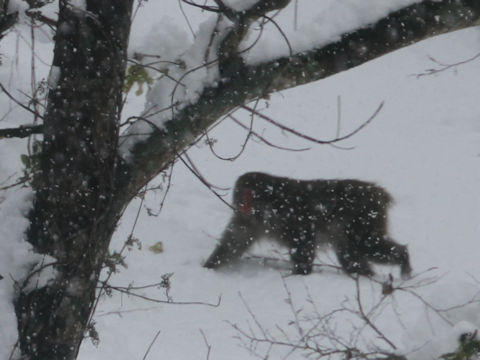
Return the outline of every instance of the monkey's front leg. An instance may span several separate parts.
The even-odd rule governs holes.
[[[409,278],[412,270],[409,259],[409,254],[406,246],[397,243],[391,239],[385,236],[378,236],[371,246],[373,252],[370,254],[368,254],[370,260],[378,263],[385,264],[400,265],[401,269],[401,274],[402,278]]]
[[[219,243],[204,265],[207,268],[216,268],[227,264],[241,256],[256,239],[258,236],[258,232],[256,228],[249,218],[241,214],[235,214],[225,230]]]
[[[292,237],[290,248],[290,256],[293,263],[293,273],[295,274],[304,275],[311,274],[313,266],[313,262],[315,258],[315,240],[313,234],[303,233],[300,231],[300,235],[296,234],[297,237]]]

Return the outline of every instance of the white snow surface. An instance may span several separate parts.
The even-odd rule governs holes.
[[[337,145],[350,150],[311,144],[275,128],[255,117],[254,130],[275,144],[292,148],[311,148],[303,152],[281,151],[251,139],[240,158],[234,162],[218,160],[203,141],[187,153],[208,181],[224,189],[219,192],[229,201],[234,180],[246,171],[259,171],[302,179],[327,178],[357,178],[375,182],[387,188],[396,201],[390,212],[390,234],[396,241],[408,245],[415,277],[402,283],[396,268],[375,266],[380,281],[392,273],[396,284],[421,296],[424,301],[406,291],[398,290],[384,300],[371,320],[408,360],[438,359],[440,355],[456,349],[458,336],[480,328],[479,282],[480,182],[480,103],[478,99],[479,59],[429,77],[415,75],[436,66],[429,57],[444,63],[463,61],[479,52],[480,34],[477,27],[433,38],[388,55],[336,76],[277,94],[257,105],[263,113],[284,124],[324,140],[334,138],[338,127],[343,135],[361,125],[383,101],[386,105],[370,125],[351,138]],[[78,359],[143,359],[167,358],[174,359],[254,359],[258,356],[247,349],[234,326],[260,334],[257,323],[280,340],[286,335],[297,340],[296,318],[289,304],[291,299],[300,319],[312,319],[347,304],[355,304],[356,283],[338,271],[320,268],[307,276],[289,276],[288,261],[263,263],[247,258],[230,268],[216,271],[201,268],[231,216],[231,210],[216,198],[179,162],[174,169],[165,205],[158,216],[149,216],[147,209],[158,211],[163,191],[149,191],[143,203],[137,198],[127,209],[112,242],[112,250],[119,250],[132,230],[137,210],[141,207],[140,218],[132,234],[142,242],[141,249],[134,248],[126,254],[127,267],[109,279],[113,286],[140,286],[159,282],[163,274],[172,273],[169,295],[173,302],[221,302],[218,306],[155,303],[116,292],[100,301],[94,320],[101,342],[96,346],[86,339]],[[17,337],[13,305],[14,285],[38,259],[23,238],[32,195],[30,190],[16,187],[0,193],[0,276],[0,313],[0,360],[8,359]],[[136,15],[130,50],[160,52],[164,60],[183,59],[188,70],[198,65],[214,21],[207,13],[185,7],[194,30],[199,30],[195,45],[175,0],[145,2]],[[316,28],[320,44],[357,25],[370,22],[394,8],[414,1],[306,0],[298,2],[297,33]],[[30,30],[21,26],[0,41],[3,49],[0,81],[17,97],[30,90]],[[19,154],[27,153],[25,140],[0,140],[0,187],[12,184],[23,174]],[[224,121],[211,132],[216,153],[227,158],[241,151],[246,133],[233,122]],[[137,115],[153,104],[169,104],[171,89],[154,85],[147,97],[129,95],[124,116]],[[30,123],[32,117],[1,93],[2,128]],[[44,32],[36,40],[37,80],[48,77],[52,46]],[[191,73],[190,94],[179,94],[180,99],[191,102],[203,87],[215,81],[215,68]],[[278,55],[274,28],[248,57],[250,62]],[[381,285],[363,278],[359,284],[366,312],[382,298]],[[303,38],[295,33],[293,3],[278,19],[291,40]],[[249,253],[285,259],[285,249],[268,243],[255,246]],[[343,313],[330,325],[347,338],[356,319]],[[307,352],[274,346],[269,358],[304,359]],[[372,344],[394,351],[368,328],[359,337],[357,346]],[[166,301],[164,289],[140,289],[139,294]],[[337,263],[332,253],[319,252],[316,262]],[[236,117],[249,127],[251,118],[248,113],[236,112]],[[165,251],[156,254],[148,248],[160,241]],[[307,35],[297,49],[312,43],[313,35]],[[257,354],[265,354],[267,347],[258,343]],[[338,122],[337,99],[341,98],[341,116]],[[157,33],[158,42],[145,36]],[[49,274],[43,274],[39,284],[48,280]],[[152,185],[163,183],[160,177]]]

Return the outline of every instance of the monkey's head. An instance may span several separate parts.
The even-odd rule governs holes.
[[[238,213],[244,216],[260,215],[264,211],[271,208],[271,197],[273,189],[270,179],[266,178],[266,174],[252,172],[242,175],[236,182],[234,194],[234,205]]]
[[[255,213],[254,202],[255,195],[254,191],[250,188],[244,188],[239,191],[238,198],[239,196],[238,201],[236,204],[237,209],[241,214],[246,215],[254,215]]]
[[[236,209],[241,215],[248,216],[254,215],[258,209],[258,195],[261,179],[258,179],[259,175],[264,175],[257,173],[248,173],[241,176],[237,181],[235,185],[234,198],[234,205]]]

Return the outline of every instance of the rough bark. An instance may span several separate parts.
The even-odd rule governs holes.
[[[87,11],[69,6],[68,1],[60,1],[52,71],[57,73],[58,81],[49,93],[47,110],[44,119],[44,136],[41,158],[41,168],[33,208],[29,216],[31,224],[27,234],[27,239],[37,252],[50,255],[55,258],[55,268],[57,275],[47,286],[36,288],[26,281],[16,301],[19,335],[19,346],[22,353],[27,359],[51,360],[76,358],[94,301],[97,281],[120,210],[112,206],[116,187],[116,176],[118,121],[121,107],[132,0],[87,0]]]
[[[0,0],[0,39],[3,37],[5,32],[6,32],[16,23],[18,15],[16,12],[11,13],[10,14],[8,10],[9,4],[9,0]]]

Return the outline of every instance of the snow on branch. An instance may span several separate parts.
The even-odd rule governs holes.
[[[426,1],[403,8],[390,14],[377,22],[342,35],[340,40],[331,43],[319,48],[309,50],[293,56],[284,57],[256,65],[249,68],[255,76],[265,76],[269,84],[269,92],[285,89],[318,80],[352,68],[371,60],[425,39],[445,33],[480,24],[480,3],[472,0],[462,0],[458,1],[444,0],[442,1]]]
[[[183,99],[171,96],[171,111],[164,112],[161,124],[163,131],[149,131],[146,136],[138,138],[130,148],[131,161],[129,167],[129,174],[132,190],[140,188],[170,163],[180,151],[189,146],[222,116],[253,100],[266,97],[271,93],[322,79],[357,66],[376,58],[430,37],[480,24],[480,2],[476,0],[429,0],[402,7],[369,25],[362,25],[357,29],[346,33],[321,47],[313,45],[310,49],[294,55],[283,56],[269,61],[250,63],[241,59],[239,46],[247,31],[241,24],[250,24],[251,20],[258,16],[262,16],[262,11],[272,10],[267,4],[276,5],[278,10],[288,1],[260,1],[241,15],[237,24],[229,25],[223,20],[217,20],[217,25],[210,26],[211,39],[200,39],[209,46],[204,50],[209,56],[200,61],[197,66],[183,71],[190,74],[196,69],[204,69],[210,66],[219,66],[220,70],[212,71],[200,81],[201,87],[196,86],[192,91],[181,89],[187,94],[196,94]],[[173,94],[178,88],[193,82],[184,80],[186,75],[182,75],[174,87]],[[231,22],[232,13],[225,10],[225,15],[221,14],[224,2],[217,1],[219,13]],[[150,106],[155,100],[150,93]]]

